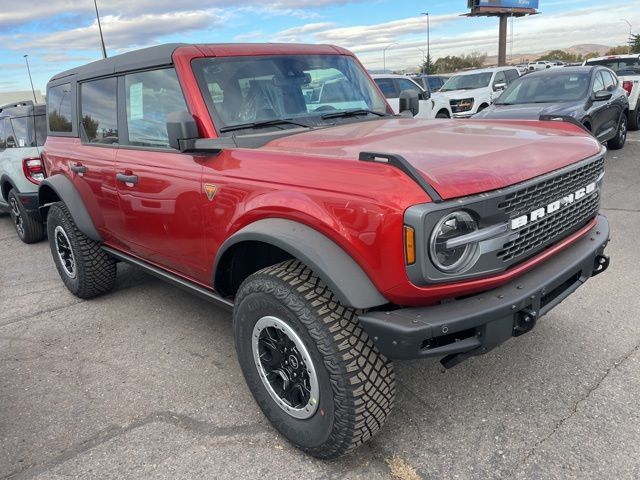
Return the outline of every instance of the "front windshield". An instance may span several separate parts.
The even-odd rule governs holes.
[[[440,91],[465,90],[483,88],[488,87],[491,81],[492,76],[492,72],[484,72],[475,74],[457,75],[450,78],[443,86]]]
[[[634,58],[627,58],[607,59],[592,61],[594,60],[588,60],[586,65],[597,65],[604,66],[611,69],[619,76],[632,75],[640,75],[640,57],[636,57]]]
[[[253,123],[286,120],[300,124],[318,126],[336,123],[335,113],[357,111],[372,111],[383,115],[387,114],[387,104],[369,77],[352,57],[339,55],[284,55],[257,57],[223,57],[198,59],[193,62],[194,69],[207,104],[219,130],[228,130],[234,127]]]
[[[579,100],[586,97],[590,82],[590,77],[589,73],[576,73],[568,71],[568,72],[540,75],[534,75],[521,77],[511,84],[500,97],[496,104],[521,104],[567,102]]]

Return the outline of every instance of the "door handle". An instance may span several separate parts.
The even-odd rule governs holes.
[[[82,174],[86,173],[88,169],[80,163],[75,163],[77,164],[71,164],[70,167],[71,171],[76,172],[74,173]]]
[[[124,183],[131,184],[136,184],[138,181],[138,177],[137,175],[122,173],[117,173],[116,175],[116,179]]]

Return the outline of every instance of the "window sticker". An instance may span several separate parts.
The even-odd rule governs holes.
[[[130,103],[129,118],[132,120],[136,120],[143,119],[143,83],[141,82],[131,84],[129,97]]]

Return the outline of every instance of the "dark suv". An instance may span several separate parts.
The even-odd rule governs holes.
[[[106,59],[56,75],[47,86],[49,136],[43,153],[48,177],[40,186],[39,201],[46,218],[52,255],[63,282],[77,297],[90,298],[113,289],[117,261],[126,261],[232,311],[238,360],[253,396],[273,425],[289,440],[314,456],[329,458],[350,452],[381,428],[394,403],[395,381],[392,359],[440,357],[447,368],[533,329],[538,319],[609,264],[603,252],[610,236],[607,219],[599,214],[600,187],[604,170],[604,148],[580,127],[564,122],[538,122],[419,120],[406,115],[418,109],[418,96],[407,92],[400,101],[404,115],[394,116],[384,97],[354,55],[342,48],[325,45],[266,44],[228,45],[163,45]]]

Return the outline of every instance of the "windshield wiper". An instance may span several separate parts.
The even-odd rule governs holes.
[[[258,121],[240,124],[226,126],[221,128],[220,133],[225,132],[234,131],[253,128],[258,128],[269,127],[273,126],[277,127],[285,125],[291,125],[298,126],[306,128],[312,128],[310,125],[292,120],[286,119],[271,119],[273,120]]]
[[[382,117],[388,116],[388,114],[366,109],[357,109],[355,110],[350,110],[334,112],[324,114],[320,117],[323,119],[339,118],[343,118],[362,115],[372,114],[377,116]]]

